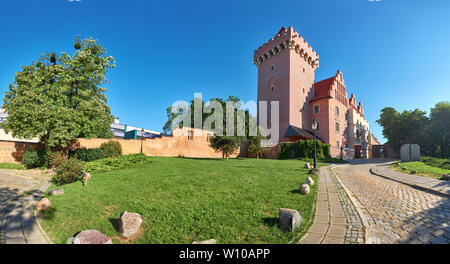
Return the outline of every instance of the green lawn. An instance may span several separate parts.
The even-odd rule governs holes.
[[[406,173],[408,173],[412,170],[416,170],[417,171],[416,175],[437,179],[441,179],[443,174],[450,174],[450,170],[442,168],[432,166],[428,165],[422,161],[419,161],[415,162],[401,162],[401,165],[396,165],[396,163],[390,166],[394,170]],[[407,168],[407,170],[401,170],[402,166]]]
[[[27,168],[22,164],[6,163],[0,163],[0,169],[13,169],[24,170]]]
[[[312,213],[312,206],[316,199],[317,184],[313,186],[310,195],[304,196],[298,192],[298,187],[307,177],[307,170],[303,168],[305,162],[296,160],[234,159],[227,160],[153,157],[151,161],[141,167],[118,170],[94,174],[87,186],[83,187],[80,182],[64,185],[65,195],[50,198],[53,207],[41,220],[43,227],[55,243],[64,243],[77,232],[86,229],[96,229],[113,238],[114,243],[190,243],[195,240],[217,239],[217,243],[287,243],[302,231]],[[117,228],[120,213],[124,211],[137,212],[143,216],[142,232],[134,241],[119,240]],[[278,211],[280,207],[298,209],[303,218],[302,226],[293,233],[283,232],[279,229]]]

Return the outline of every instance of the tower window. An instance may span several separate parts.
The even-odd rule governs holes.
[[[271,69],[273,72],[274,68],[274,65],[271,65]]]
[[[271,92],[273,93],[275,88],[273,84],[271,87]]]
[[[314,108],[314,112],[315,114],[319,113],[320,109],[319,105],[315,105]]]
[[[305,88],[303,88],[303,94],[305,94]]]
[[[336,141],[336,146],[339,150],[339,145],[340,145],[339,141]]]
[[[339,116],[339,107],[336,106],[335,108],[336,116]]]
[[[336,132],[340,132],[340,126],[339,122],[336,121],[335,125],[336,127]]]
[[[305,73],[305,68],[303,68],[303,72]]]

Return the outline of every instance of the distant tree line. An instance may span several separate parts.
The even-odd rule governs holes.
[[[376,122],[383,127],[383,136],[387,139],[390,146],[396,151],[400,150],[401,145],[406,144],[419,144],[421,148],[422,153],[429,156],[441,158],[450,158],[450,101],[443,101],[436,104],[431,110],[429,115],[424,111],[417,109],[410,111],[404,111],[400,113],[391,107],[382,108],[380,117]]]

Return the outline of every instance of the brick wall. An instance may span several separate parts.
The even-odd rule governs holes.
[[[212,134],[212,132],[186,128],[175,130],[172,137],[166,137],[150,139],[144,139],[142,143],[144,154],[151,156],[159,156],[176,157],[180,156],[187,157],[212,158],[221,158],[223,153],[217,152],[209,146],[209,138]],[[0,162],[15,163],[20,163],[24,152],[28,148],[36,147],[36,143],[24,142],[0,141]],[[79,138],[75,148],[83,147],[90,148],[94,148],[98,147],[103,143],[112,140],[119,142],[122,147],[123,154],[129,154],[140,153],[141,149],[141,140],[139,139],[107,139],[97,138],[89,139]],[[248,154],[245,145],[244,145],[230,157],[247,157]],[[188,131],[192,131],[192,137],[188,137]]]

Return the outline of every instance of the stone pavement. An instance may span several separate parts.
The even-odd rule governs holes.
[[[41,230],[35,219],[34,210],[36,204],[42,196],[50,184],[44,175],[39,171],[28,171],[0,170],[0,244],[41,244],[51,242]]]
[[[367,160],[365,161],[352,161],[350,165],[342,166],[334,169],[343,183],[353,194],[358,201],[364,214],[367,218],[371,233],[371,239],[373,243],[381,243],[385,244],[398,243],[450,243],[450,198],[446,196],[434,193],[369,173],[371,167],[387,165],[388,161],[381,161]]]
[[[321,168],[318,183],[318,197],[315,217],[313,223],[303,238],[298,242],[301,244],[333,244],[356,243],[364,243],[364,231],[362,223],[357,211],[338,180],[329,167],[325,168]]]
[[[383,177],[402,183],[406,184],[423,189],[438,193],[445,195],[450,196],[450,181],[441,180],[424,177],[416,175],[408,174],[394,171],[389,168],[390,163],[386,163],[388,164],[383,164],[371,167],[371,172],[379,176]]]

